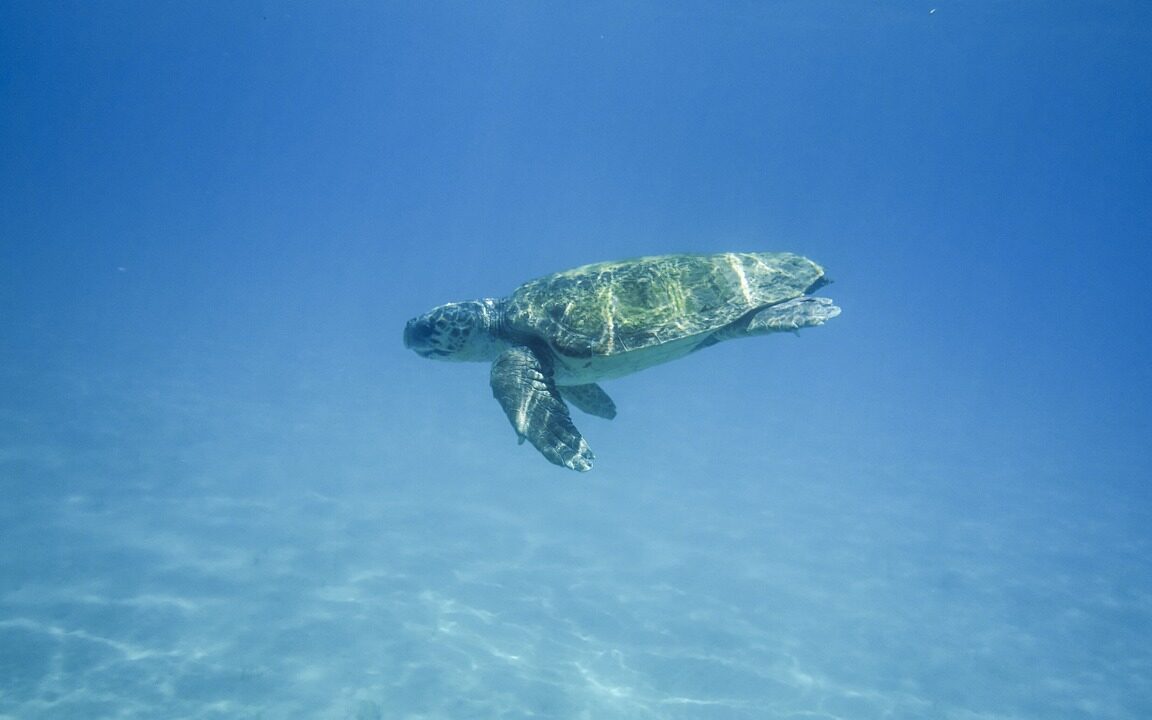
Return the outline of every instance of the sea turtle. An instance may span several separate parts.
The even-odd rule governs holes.
[[[447,360],[492,362],[490,381],[493,392],[522,442],[527,438],[550,462],[580,471],[590,470],[594,456],[570,417],[565,401],[590,414],[610,419],[617,413],[613,401],[595,382],[628,374],[681,357],[724,340],[820,325],[841,312],[830,299],[809,295],[827,283],[822,267],[805,257],[789,253],[733,253],[675,254],[588,265],[526,282],[506,298],[444,304],[406,323],[404,344],[423,357]]]

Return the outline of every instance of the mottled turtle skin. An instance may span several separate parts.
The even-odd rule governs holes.
[[[688,254],[656,256],[595,264],[553,274],[523,284],[507,298],[445,304],[407,323],[404,343],[422,356],[441,359],[492,361],[492,389],[521,439],[528,439],[551,462],[581,471],[591,469],[593,455],[571,420],[564,400],[589,413],[608,418],[615,416],[615,405],[596,383],[676,359],[724,340],[819,325],[841,312],[829,299],[809,295],[826,284],[823,268],[807,258],[791,253],[730,253],[704,255]]]

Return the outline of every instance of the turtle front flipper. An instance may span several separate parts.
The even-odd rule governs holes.
[[[574,424],[553,380],[551,368],[527,347],[519,346],[506,350],[497,357],[492,366],[490,380],[494,396],[501,405],[522,442],[526,438],[551,462],[582,472],[591,469],[594,456]]]
[[[563,386],[560,392],[563,398],[582,411],[592,415],[607,419],[613,419],[617,412],[614,402],[600,386],[594,383]]]

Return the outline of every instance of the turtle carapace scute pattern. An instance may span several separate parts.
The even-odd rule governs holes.
[[[494,395],[506,413],[521,442],[528,440],[552,463],[581,471],[590,470],[594,456],[572,421],[567,405],[607,419],[616,415],[615,404],[597,383],[676,359],[725,340],[821,325],[841,312],[830,299],[811,295],[828,283],[821,265],[793,253],[734,253],[676,254],[593,264],[549,275],[523,284],[507,297],[445,304],[407,322],[404,343],[420,355],[435,359],[492,362],[491,383]]]

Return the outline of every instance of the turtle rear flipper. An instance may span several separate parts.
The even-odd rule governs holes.
[[[564,386],[560,392],[563,398],[582,411],[592,415],[607,419],[613,419],[617,413],[614,402],[600,386],[594,383]]]
[[[748,336],[776,332],[788,332],[807,327],[819,326],[828,320],[840,314],[841,310],[829,298],[804,296],[764,308],[750,317],[744,331]]]
[[[591,469],[594,455],[572,422],[568,410],[555,386],[550,369],[528,347],[518,346],[506,350],[497,357],[492,366],[490,380],[494,396],[504,410],[522,442],[527,439],[552,463],[583,472]]]

